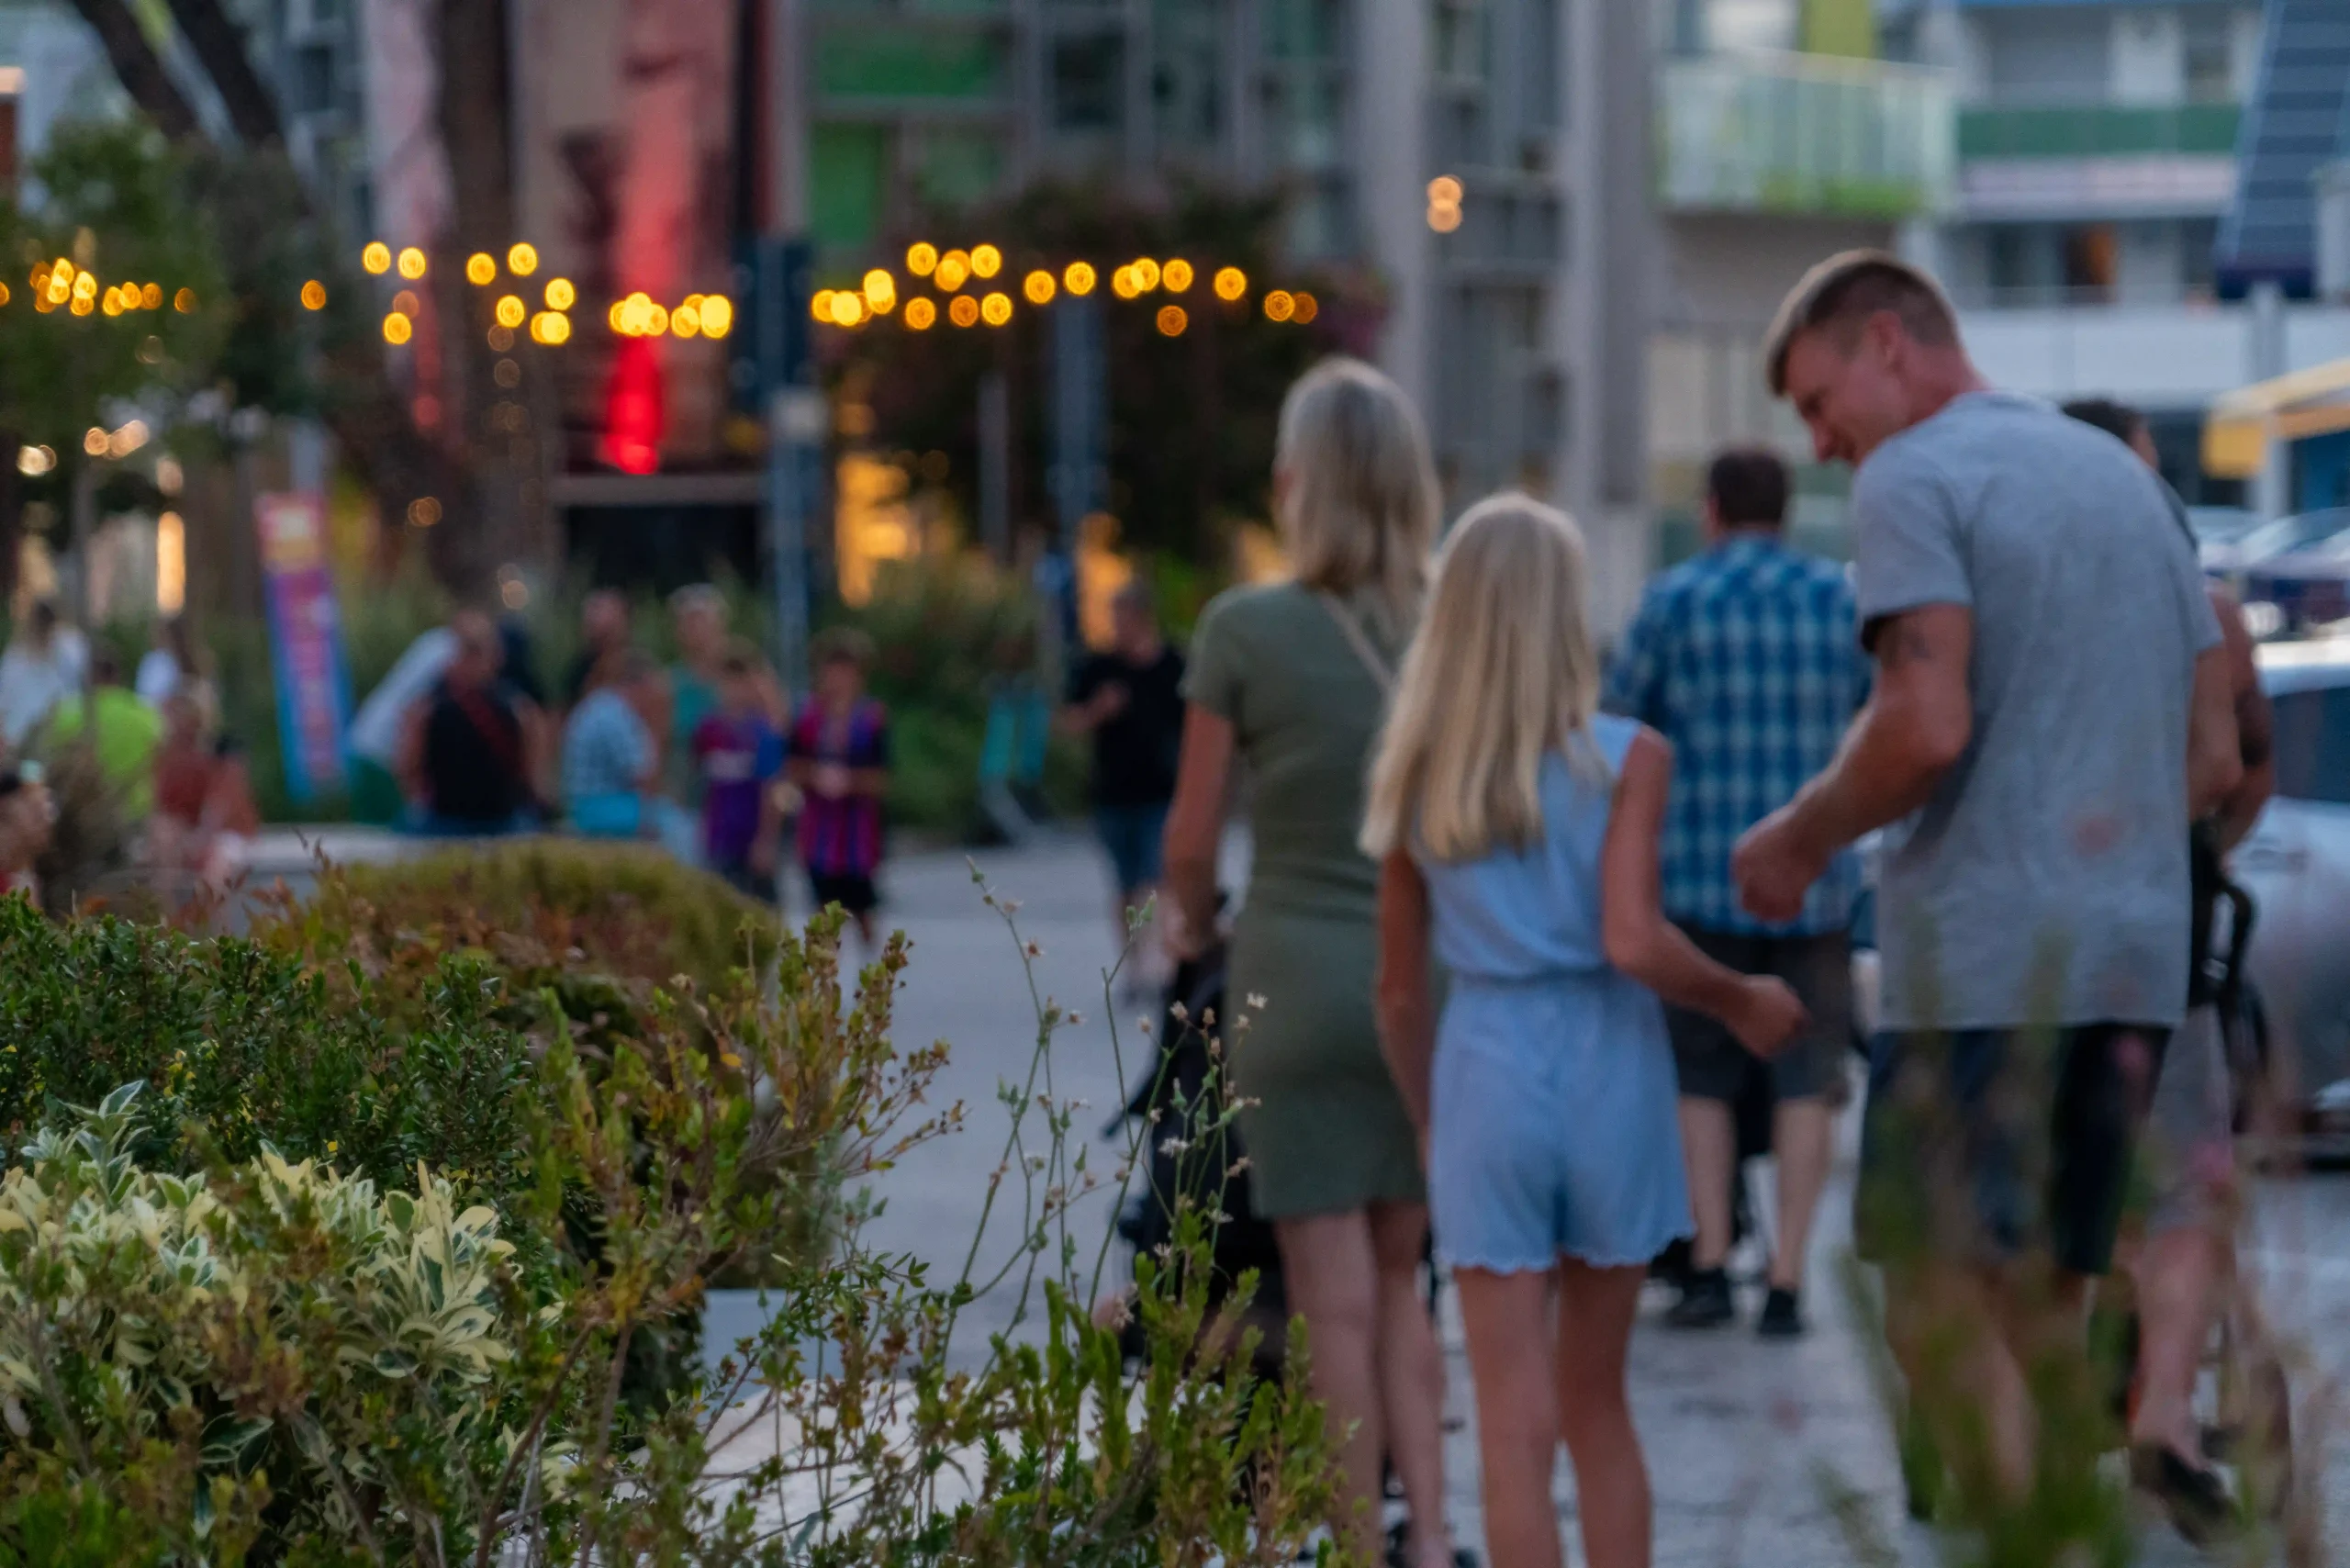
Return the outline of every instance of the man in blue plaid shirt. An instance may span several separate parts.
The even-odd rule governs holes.
[[[1858,642],[1854,596],[1840,566],[1788,550],[1781,537],[1791,487],[1786,464],[1768,450],[1732,449],[1718,455],[1707,472],[1705,554],[1655,578],[1618,650],[1607,682],[1606,707],[1656,729],[1675,749],[1674,775],[1661,853],[1663,908],[1709,956],[1743,973],[1778,975],[1798,991],[1812,1016],[1807,1032],[1768,1065],[1748,1053],[1718,1022],[1675,1009],[1667,1013],[1679,1073],[1682,1128],[1697,1228],[1689,1278],[1667,1321],[1684,1327],[1719,1327],[1736,1316],[1723,1266],[1731,1243],[1737,1148],[1735,1108],[1748,1093],[1767,1092],[1773,1107],[1773,1149],[1778,1167],[1778,1221],[1768,1296],[1757,1329],[1768,1338],[1801,1335],[1800,1294],[1810,1226],[1830,1167],[1832,1114],[1828,1093],[1841,1072],[1851,1027],[1850,924],[1860,869],[1848,851],[1810,890],[1800,917],[1789,925],[1763,925],[1743,912],[1730,873],[1730,852],[1744,831],[1786,802],[1830,761],[1868,689],[1868,664]]]

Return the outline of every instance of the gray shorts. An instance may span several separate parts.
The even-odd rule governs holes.
[[[1852,948],[1846,933],[1781,936],[1722,932],[1684,924],[1681,928],[1707,957],[1741,974],[1776,976],[1796,992],[1810,1015],[1805,1033],[1767,1063],[1746,1049],[1719,1020],[1669,1006],[1667,1019],[1681,1097],[1736,1103],[1754,1080],[1767,1077],[1773,1103],[1822,1097],[1843,1075],[1845,1054],[1852,1046]]]
[[[2150,1234],[2225,1223],[2234,1182],[2232,1084],[2217,1007],[2194,1007],[2170,1039],[2155,1085],[2143,1139],[2144,1167],[2149,1184],[2145,1227]]]

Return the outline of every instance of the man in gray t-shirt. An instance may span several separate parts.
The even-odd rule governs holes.
[[[2061,1342],[2079,1278],[2107,1268],[2152,1073],[2185,1002],[2189,888],[2184,827],[2232,784],[2239,766],[2219,635],[2194,563],[2157,480],[2119,447],[2040,402],[1990,391],[1966,357],[1950,307],[1929,277],[1883,252],[1851,252],[1820,264],[1790,295],[1765,346],[1773,385],[1811,428],[1818,458],[1853,463],[1859,618],[1877,666],[1874,693],[1831,766],[1742,839],[1732,862],[1743,902],[1759,919],[1786,919],[1837,849],[1877,827],[1893,830],[1877,906],[1887,1031],[1874,1048],[1858,1226],[1864,1252],[1887,1266],[1888,1327],[1917,1387],[1919,1346],[1945,1328],[1980,1340],[1964,1372],[1965,1402],[1984,1406],[1999,1473],[2015,1487],[2030,1484],[2033,1422],[2021,1372],[2025,1351]],[[2062,1280],[2053,1304],[2020,1281]]]

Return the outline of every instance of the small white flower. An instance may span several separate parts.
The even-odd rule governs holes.
[[[1180,1022],[1189,1022],[1190,1015],[1187,1008],[1181,1001],[1176,1001],[1169,1009],[1170,1015]]]
[[[1262,993],[1249,992],[1247,998],[1247,1006],[1252,1010],[1263,1010],[1268,1004],[1266,997]]]

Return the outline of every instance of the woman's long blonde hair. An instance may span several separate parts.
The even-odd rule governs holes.
[[[1600,696],[1600,667],[1587,628],[1585,554],[1582,532],[1566,514],[1521,494],[1505,493],[1480,501],[1460,519],[1438,554],[1429,607],[1402,664],[1394,703],[1375,755],[1361,846],[1375,859],[1407,842],[1441,862],[1473,859],[1502,846],[1523,850],[1539,840],[1543,827],[1539,777],[1545,758],[1556,752],[1601,778],[1607,768],[1587,731]]]
[[[1401,637],[1416,616],[1438,512],[1438,490],[1424,426],[1410,401],[1390,378],[1360,361],[1339,357],[1322,361],[1293,385],[1285,398],[1278,426],[1276,472],[1283,478],[1277,519],[1299,583],[1348,599],[1366,588],[1389,633]]]

